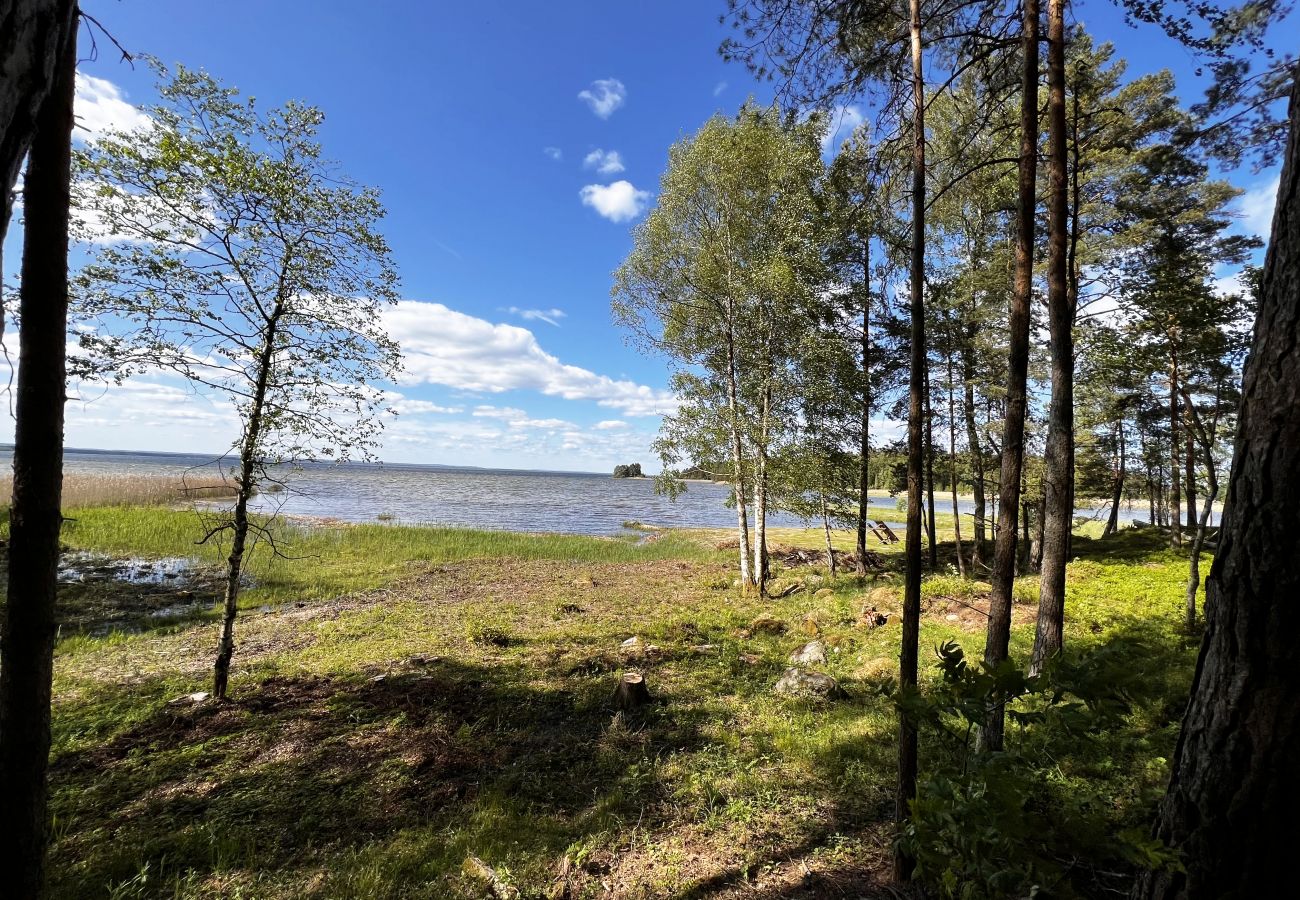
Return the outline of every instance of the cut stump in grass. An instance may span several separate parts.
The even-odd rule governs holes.
[[[622,675],[615,690],[614,697],[614,704],[622,710],[630,710],[638,708],[649,703],[651,698],[643,675],[635,672],[627,672]]]

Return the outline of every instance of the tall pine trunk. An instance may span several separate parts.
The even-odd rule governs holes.
[[[1068,267],[1068,239],[1066,97],[1064,0],[1048,0],[1048,148],[1049,192],[1047,295],[1051,358],[1051,397],[1042,489],[1043,493],[1039,607],[1029,673],[1038,675],[1045,661],[1062,649],[1066,565],[1073,514],[1072,464],[1074,351],[1072,330],[1074,324],[1067,283]]]
[[[1189,401],[1184,398],[1185,470],[1184,494],[1185,498],[1187,518],[1187,526],[1189,530],[1197,527],[1197,506],[1196,461],[1197,453],[1195,436],[1193,432],[1192,413],[1192,408]]]
[[[62,22],[66,24],[50,90],[36,116],[25,182],[25,215],[20,297],[20,329],[13,460],[13,494],[10,502],[7,599],[0,628],[0,729],[0,867],[7,896],[40,897],[43,888],[47,821],[47,773],[51,734],[50,712],[56,621],[57,566],[59,561],[67,332],[71,143],[76,55],[75,4],[68,4]]]
[[[937,569],[938,565],[936,536],[934,484],[934,467],[933,417],[929,361],[927,356],[925,361],[924,400],[925,434],[924,439],[926,499],[926,524],[928,548],[928,562],[931,570]]]
[[[1180,382],[1179,360],[1177,350],[1173,349],[1170,359],[1168,412],[1170,428],[1169,451],[1170,476],[1169,481],[1168,512],[1167,518],[1170,531],[1170,547],[1174,548],[1182,546],[1182,522],[1180,472],[1181,455],[1179,422],[1180,418],[1180,402],[1179,398]]]
[[[1300,553],[1296,553],[1296,536],[1300,531],[1300,417],[1295,414],[1296,395],[1300,393],[1300,83],[1292,87],[1290,114],[1291,129],[1265,265],[1252,351],[1245,368],[1239,419],[1218,549],[1207,584],[1206,626],[1189,701],[1173,761],[1171,780],[1159,814],[1157,835],[1180,853],[1183,870],[1148,874],[1132,894],[1138,900],[1197,900],[1283,896],[1294,881],[1296,810],[1300,805],[1300,644]]]
[[[918,674],[920,598],[922,568],[921,545],[922,457],[923,452],[922,417],[926,352],[924,311],[925,171],[925,89],[923,67],[920,0],[910,0],[911,81],[913,106],[912,221],[910,273],[910,354],[907,473],[908,497],[905,538],[905,582],[900,653],[900,689],[916,688]],[[917,787],[918,741],[916,724],[900,711],[899,726],[899,758],[895,818],[899,824],[907,820]],[[910,881],[916,860],[901,849],[900,843],[894,857],[894,875],[898,881]]]
[[[965,345],[962,352],[964,387],[964,411],[968,448],[972,462],[974,514],[971,560],[972,574],[984,566],[984,550],[986,538],[986,527],[987,503],[985,493],[985,474],[983,451],[977,427],[974,397],[974,379],[973,350]],[[968,335],[968,340],[974,338]]]
[[[864,281],[862,315],[861,354],[862,364],[862,398],[860,414],[859,502],[857,528],[857,556],[856,571],[859,576],[867,575],[867,542],[870,481],[869,473],[871,396],[870,383],[870,335],[871,313],[870,270],[869,241],[864,258]]]
[[[1017,527],[1026,407],[1026,391],[1029,345],[1029,326],[1035,226],[1038,129],[1038,96],[1040,15],[1038,0],[1023,0],[1023,58],[1020,148],[1014,284],[1010,303],[1008,329],[1009,349],[999,492],[998,525],[995,534],[995,553],[991,581],[990,608],[984,659],[989,666],[999,666],[1008,656],[1012,598],[1017,545]],[[979,736],[979,746],[988,752],[1002,749],[1005,722],[1003,704],[996,698],[990,707]]]
[[[958,475],[956,451],[956,423],[953,379],[954,377],[952,355],[950,351],[947,358],[949,437],[951,493],[954,525],[954,537],[956,556],[959,575],[964,578],[968,575],[963,552],[958,495]]]

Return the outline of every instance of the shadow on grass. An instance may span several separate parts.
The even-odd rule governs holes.
[[[154,879],[175,879],[244,868],[266,872],[329,868],[327,857],[391,838],[411,828],[443,834],[410,877],[420,884],[457,869],[467,854],[526,853],[560,858],[568,846],[655,801],[656,782],[645,776],[645,761],[662,752],[689,750],[699,743],[698,722],[711,712],[654,707],[612,736],[607,683],[584,681],[576,691],[534,687],[515,670],[436,660],[374,681],[311,676],[269,678],[256,687],[243,687],[233,703],[164,708],[100,746],[59,756],[51,767],[55,819],[71,824],[66,834],[56,833],[51,884],[52,896],[94,896],[148,868]]]

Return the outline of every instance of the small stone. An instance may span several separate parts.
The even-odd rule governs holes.
[[[826,663],[826,649],[824,643],[819,640],[814,640],[807,643],[800,649],[791,654],[790,663],[797,665],[812,665]]]
[[[209,692],[203,691],[177,697],[168,703],[170,705],[180,705],[191,704],[195,705],[200,704],[208,700],[210,696]]]
[[[803,617],[799,627],[802,632],[810,637],[819,637],[821,634],[821,629],[814,614],[810,613]]]
[[[373,677],[369,680],[373,683],[383,683],[386,679],[386,674],[380,674]]]
[[[835,592],[832,588],[822,588],[815,593],[815,599],[825,599],[834,596]]]
[[[642,650],[644,645],[639,636],[634,636],[625,640],[621,643],[620,648],[623,652],[634,652]]]
[[[954,613],[949,614],[944,617],[948,621],[959,621],[960,617]]]
[[[706,654],[711,653],[717,650],[717,644],[704,644],[693,645],[691,648],[692,652],[698,654]]]
[[[785,623],[769,615],[761,615],[753,620],[749,627],[749,631],[754,634],[761,634],[763,633],[777,635],[784,634],[788,628]]]
[[[808,695],[826,697],[837,696],[841,691],[835,679],[823,673],[792,667],[787,669],[774,687],[774,691],[779,694],[794,696],[804,696]]]

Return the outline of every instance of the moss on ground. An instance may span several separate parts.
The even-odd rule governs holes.
[[[894,783],[895,713],[881,693],[898,654],[897,616],[878,629],[859,624],[864,605],[895,612],[901,581],[899,546],[881,548],[887,568],[864,580],[809,566],[780,574],[808,587],[778,601],[742,596],[731,587],[732,551],[714,549],[724,533],[657,533],[651,542],[376,526],[321,526],[293,531],[291,559],[260,557],[240,624],[230,704],[169,703],[206,687],[216,625],[207,617],[131,631],[68,634],[58,645],[54,709],[52,894],[56,897],[473,897],[482,893],[461,868],[467,856],[480,857],[529,898],[566,888],[570,897],[814,897],[865,894],[887,868]],[[1178,631],[1186,560],[1139,531],[1102,540],[1079,535],[1069,573],[1067,641],[1072,649],[1112,647],[1116,676],[1141,674],[1126,727],[1089,743],[1071,742],[1045,728],[1012,728],[1011,742],[1057,760],[1058,794],[1081,806],[1098,828],[1127,828],[1145,822],[1163,785],[1195,656],[1194,642]],[[115,554],[194,555],[214,563],[220,552],[192,545],[198,526],[191,513],[155,509],[80,510],[64,536],[71,546]],[[951,544],[945,544],[941,571],[927,578],[921,653],[950,638],[979,653],[987,586],[948,574]],[[825,668],[847,691],[839,701],[788,700],[770,690],[806,634],[810,619],[830,650]],[[618,715],[609,704],[616,676],[631,667],[645,672],[656,702],[642,712]],[[1032,638],[1032,603],[1018,605],[1012,652],[1026,655]],[[779,544],[818,548],[820,531],[777,530]],[[748,627],[761,614],[788,624],[784,635]],[[619,647],[630,636],[642,639],[631,657]],[[943,749],[927,742],[922,762]]]

